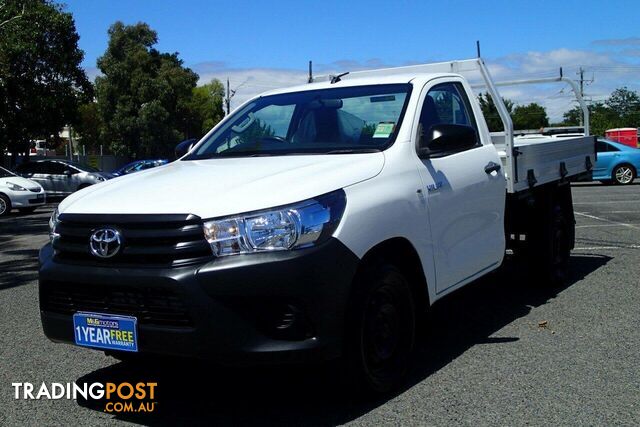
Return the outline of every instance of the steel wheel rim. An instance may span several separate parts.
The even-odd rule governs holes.
[[[3,215],[6,211],[7,207],[6,203],[4,199],[0,198],[0,215]]]
[[[633,173],[630,167],[619,167],[616,171],[616,179],[619,183],[623,184],[627,184],[630,183],[633,178]]]

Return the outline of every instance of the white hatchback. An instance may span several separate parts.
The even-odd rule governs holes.
[[[38,206],[45,204],[46,200],[45,193],[42,186],[34,181],[20,177],[6,169],[0,167],[0,217],[8,214],[13,209],[18,209],[20,212],[27,213],[33,212]]]

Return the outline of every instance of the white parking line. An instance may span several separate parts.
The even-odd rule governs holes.
[[[640,225],[640,224],[627,224],[623,223],[617,224],[602,224],[582,225],[574,227],[577,228],[593,228],[612,227],[634,227],[634,225]]]
[[[578,247],[574,248],[574,251],[587,250],[616,250],[625,249],[623,250],[632,249],[640,249],[640,245],[629,245],[627,246],[604,246],[582,247]]]
[[[575,212],[576,215],[579,215],[584,217],[601,221],[614,225],[622,226],[638,230],[640,230],[640,227],[635,226],[635,225],[613,221],[593,215],[588,214],[580,212]]]
[[[575,202],[572,204],[577,205],[589,205],[606,204],[627,203],[640,203],[640,200],[621,200],[619,201],[606,201],[586,202]]]
[[[631,213],[640,213],[640,210],[625,210],[621,211],[609,211],[605,212],[608,214],[612,214]],[[591,212],[582,212],[585,214],[589,214]]]

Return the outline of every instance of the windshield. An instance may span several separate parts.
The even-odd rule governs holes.
[[[411,88],[411,84],[391,84],[305,91],[261,97],[246,105],[211,135],[194,149],[186,160],[222,157],[238,157],[268,155],[345,153],[378,151],[386,148],[392,144],[399,128]]]
[[[10,177],[15,176],[15,174],[4,168],[0,167],[0,178]]]

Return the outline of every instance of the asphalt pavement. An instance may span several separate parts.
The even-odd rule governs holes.
[[[406,386],[394,394],[373,400],[352,396],[337,386],[330,366],[303,366],[284,368],[222,369],[206,363],[164,362],[135,368],[92,350],[49,342],[43,335],[39,319],[37,281],[37,252],[47,241],[47,222],[53,205],[29,215],[16,214],[0,219],[0,425],[103,425],[119,421],[151,425],[170,424],[284,424],[327,425],[350,423],[361,425],[577,425],[640,425],[640,181],[627,187],[580,184],[573,191],[577,223],[577,243],[571,259],[572,275],[566,287],[552,290],[526,282],[516,267],[503,269],[436,303],[418,340],[419,348]],[[12,382],[50,383],[55,382],[140,381],[157,381],[157,410],[150,414],[106,414],[102,405],[82,400],[15,400]]]

